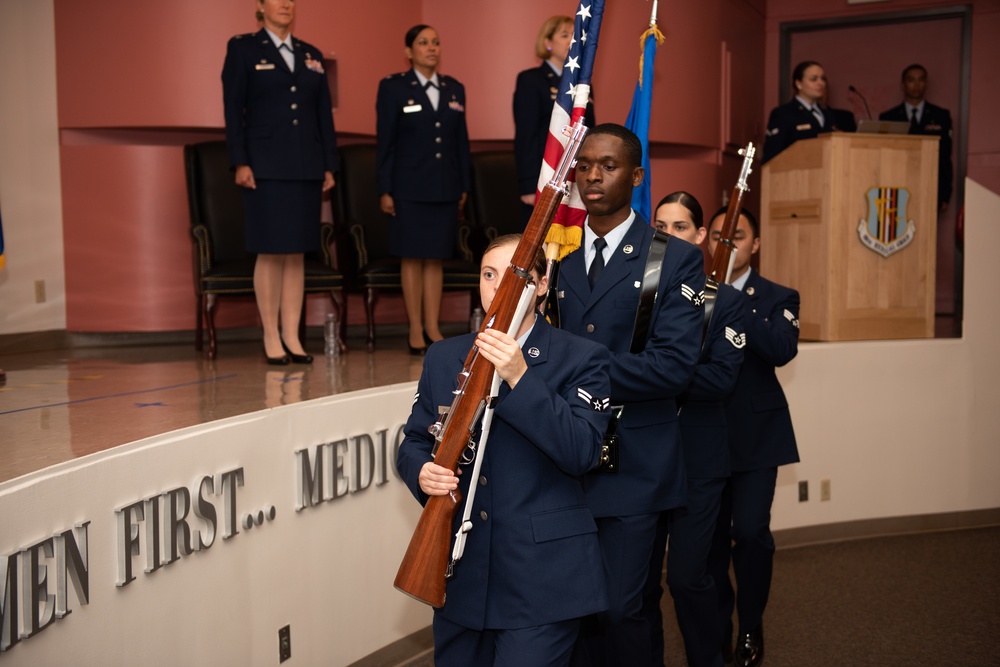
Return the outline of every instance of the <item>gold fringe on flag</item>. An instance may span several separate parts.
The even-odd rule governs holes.
[[[657,41],[657,45],[661,45],[665,41],[665,37],[655,23],[640,36],[640,50],[639,71],[638,82],[641,88],[643,77],[644,53],[646,39],[651,35],[655,36]]]

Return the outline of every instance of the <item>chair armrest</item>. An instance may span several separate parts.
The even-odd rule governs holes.
[[[202,276],[212,268],[212,246],[210,233],[204,225],[197,225],[190,230],[196,244],[198,253],[198,262],[200,273]]]
[[[353,223],[349,228],[349,233],[353,240],[357,256],[359,268],[367,266],[368,262],[368,254],[365,239],[364,227],[359,223]]]
[[[322,222],[320,229],[320,248],[322,260],[324,265],[330,268],[335,268],[335,264],[333,255],[331,251],[331,247],[334,242],[334,226],[328,222]]]

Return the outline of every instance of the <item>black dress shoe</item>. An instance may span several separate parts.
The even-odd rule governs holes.
[[[408,344],[409,354],[415,356],[421,356],[426,353],[427,347],[415,347]]]
[[[312,355],[307,354],[299,355],[292,353],[283,342],[282,345],[286,353],[286,357],[293,363],[300,364],[311,364],[314,360]]]
[[[762,663],[764,655],[764,644],[762,626],[758,626],[756,629],[750,632],[742,632],[738,635],[737,642],[734,653],[734,664],[738,667],[757,667]]]

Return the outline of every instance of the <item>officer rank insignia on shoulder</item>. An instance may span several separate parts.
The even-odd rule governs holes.
[[[578,397],[590,406],[595,412],[604,412],[609,408],[610,402],[610,397],[600,398],[594,397],[582,387],[579,387],[577,391]]]
[[[682,284],[680,290],[683,297],[688,300],[697,308],[701,307],[705,300],[704,291],[696,292],[691,288],[685,284]]]
[[[735,348],[740,349],[744,348],[746,344],[746,333],[738,333],[730,327],[726,327],[724,332],[727,341],[729,341]]]
[[[799,320],[795,317],[793,313],[787,309],[784,309],[783,315],[797,330],[799,327]]]

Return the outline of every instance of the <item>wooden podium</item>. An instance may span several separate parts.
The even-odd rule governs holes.
[[[801,292],[800,325],[802,339],[828,341],[934,337],[935,263],[937,220],[938,137],[912,135],[852,134],[836,132],[797,142],[762,167],[761,206],[761,275]]]

